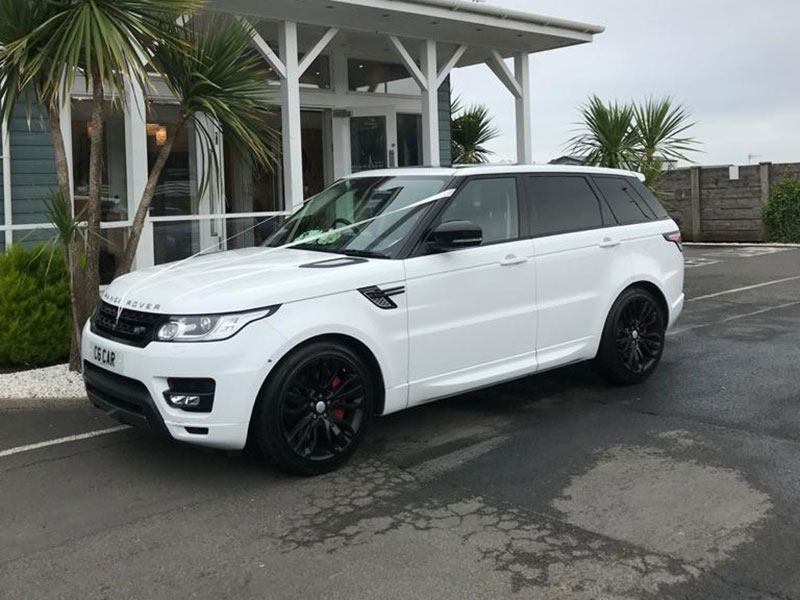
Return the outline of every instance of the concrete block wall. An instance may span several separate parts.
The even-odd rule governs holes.
[[[730,179],[730,167],[694,167],[678,169],[665,174],[660,186],[660,197],[666,209],[679,225],[686,241],[721,242],[759,242],[764,240],[761,216],[763,207],[768,201],[771,187],[788,172],[800,177],[800,163],[782,164],[762,163],[758,165],[740,166],[738,179]]]

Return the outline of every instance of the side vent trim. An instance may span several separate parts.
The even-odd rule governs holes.
[[[369,286],[371,287],[362,288],[358,290],[364,297],[371,301],[374,305],[383,310],[390,310],[398,308],[397,304],[390,298],[405,293],[405,287],[401,286],[390,288],[383,290],[377,286]]]

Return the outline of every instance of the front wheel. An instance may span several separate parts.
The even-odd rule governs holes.
[[[641,288],[630,288],[619,297],[611,309],[604,328],[596,363],[602,373],[614,384],[629,385],[643,382],[653,373],[661,359],[665,342],[666,326],[666,316],[658,301],[648,290]]]
[[[311,476],[329,472],[341,466],[354,452],[364,437],[372,414],[376,391],[375,381],[364,361],[347,346],[334,342],[319,341],[296,350],[279,363],[261,392],[254,415],[252,432],[256,442],[263,453],[279,470],[292,474]]]

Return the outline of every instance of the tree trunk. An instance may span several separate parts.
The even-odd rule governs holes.
[[[96,65],[93,65],[91,78],[92,94],[92,110],[90,144],[89,183],[89,190],[87,211],[86,268],[86,291],[85,298],[87,307],[95,305],[99,299],[100,278],[99,273],[99,258],[101,239],[100,225],[101,217],[101,199],[103,172],[103,124],[104,94],[103,83]]]
[[[69,369],[78,373],[81,369],[80,344],[82,327],[86,319],[85,304],[83,297],[85,290],[80,272],[79,247],[76,240],[62,240],[65,244],[64,250],[69,282],[72,322],[71,345],[69,359]],[[51,136],[53,143],[58,185],[62,197],[65,202],[69,203],[71,196],[69,170],[61,127],[61,114],[58,100],[48,102],[48,113]]]
[[[185,125],[187,118],[180,114],[173,135],[169,137],[162,149],[149,175],[148,182],[141,198],[134,217],[129,238],[122,256],[119,260],[115,275],[116,278],[129,272],[133,263],[141,236],[143,227],[153,200],[158,181],[169,157],[176,138]]]

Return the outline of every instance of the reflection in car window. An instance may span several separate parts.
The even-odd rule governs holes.
[[[301,209],[294,215],[266,242],[266,246],[274,247],[294,243],[293,247],[332,252],[366,252],[394,257],[401,249],[403,242],[422,217],[431,208],[429,204],[413,205],[440,192],[448,181],[450,177],[422,176],[400,176],[396,177],[359,177],[341,181],[307,201]]]
[[[467,182],[441,217],[441,223],[453,221],[469,221],[481,227],[484,245],[519,238],[519,227],[516,177],[503,178],[479,179]]]

